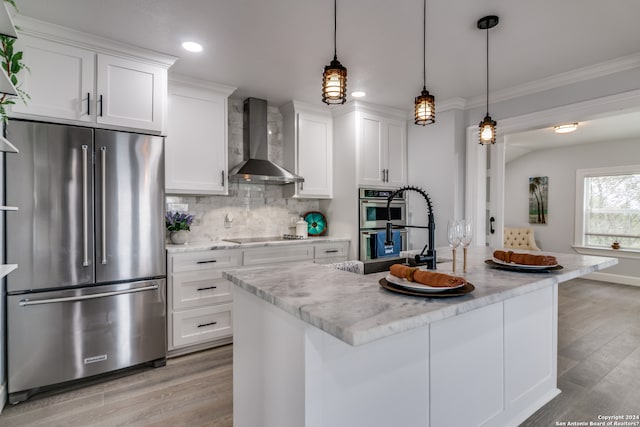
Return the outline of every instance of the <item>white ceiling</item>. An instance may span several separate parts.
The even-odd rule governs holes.
[[[277,106],[292,99],[320,105],[321,70],[333,58],[333,1],[326,0],[16,0],[21,14],[179,57],[171,71],[189,76],[237,87],[234,97],[261,96]],[[427,0],[427,89],[436,96],[436,102],[460,97],[477,101],[485,96],[485,33],[476,28],[476,21],[484,15],[498,14],[501,23],[490,31],[491,91],[517,87],[525,83],[640,52],[640,0]],[[348,89],[367,91],[365,101],[409,110],[422,87],[422,0],[340,0],[338,4],[338,58],[348,69]],[[196,40],[204,45],[204,53],[191,54],[182,50],[179,45],[186,40]]]
[[[553,127],[505,135],[506,149],[505,159],[507,163],[521,156],[533,151],[548,149],[556,149],[580,144],[599,143],[604,143],[621,140],[629,140],[633,139],[640,143],[640,112],[627,112],[627,113],[578,122],[579,124],[577,130],[571,133],[563,134],[556,134]]]

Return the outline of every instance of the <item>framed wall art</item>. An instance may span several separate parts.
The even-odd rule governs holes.
[[[529,177],[529,224],[547,224],[548,220],[548,177]]]

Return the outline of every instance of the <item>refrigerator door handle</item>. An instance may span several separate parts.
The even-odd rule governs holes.
[[[83,259],[82,266],[89,266],[88,251],[88,193],[87,195],[88,187],[88,145],[82,145],[81,150],[82,148],[82,218],[83,240]]]
[[[101,210],[102,208],[101,217],[101,264],[106,265],[107,263],[107,257],[106,240],[107,236],[106,223],[106,200],[107,196],[106,189],[106,159],[107,147],[102,145],[101,150]]]
[[[155,283],[151,285],[138,288],[117,291],[98,293],[90,295],[86,295],[69,297],[42,299],[30,300],[32,299],[23,299],[19,301],[19,305],[22,307],[34,305],[79,301],[114,296],[139,292],[157,290],[159,286]]]

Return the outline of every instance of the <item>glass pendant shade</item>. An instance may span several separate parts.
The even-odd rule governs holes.
[[[497,124],[488,114],[481,123],[480,121],[479,128],[480,133],[479,137],[481,145],[495,144],[496,140],[496,126]]]
[[[347,86],[347,70],[334,56],[334,58],[329,65],[325,66],[323,76],[323,92],[322,101],[327,104],[343,104],[346,102]]]
[[[415,98],[414,117],[415,115],[415,124],[424,126],[435,122],[435,105],[434,96],[430,95],[425,86],[419,96]]]

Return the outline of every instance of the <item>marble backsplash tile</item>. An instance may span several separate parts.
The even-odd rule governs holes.
[[[318,210],[320,203],[316,200],[293,199],[282,197],[283,186],[277,185],[230,183],[229,196],[177,196],[167,195],[166,200],[167,204],[175,203],[188,204],[190,213],[195,215],[195,220],[191,227],[190,242],[220,240],[231,237],[254,237],[275,236],[292,232],[289,228],[293,218],[298,218],[306,212]],[[225,218],[227,214],[231,215],[233,221],[230,228],[225,228]]]
[[[195,215],[189,238],[190,242],[217,240],[233,237],[254,237],[275,236],[292,232],[289,228],[292,218],[297,218],[306,212],[319,209],[319,201],[310,199],[306,200],[285,198],[283,194],[283,186],[270,184],[257,184],[229,183],[229,196],[181,196],[167,194],[166,204],[188,204],[188,212]],[[230,169],[243,160],[243,100],[230,99],[228,106],[228,160]],[[267,110],[268,130],[268,158],[278,164],[282,164],[283,154],[282,116],[278,108],[269,105]],[[234,218],[230,228],[225,227],[225,218],[228,213]]]

